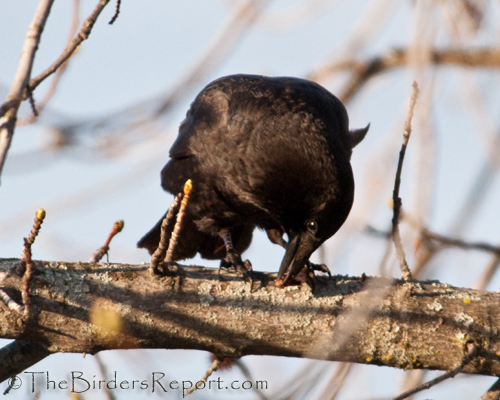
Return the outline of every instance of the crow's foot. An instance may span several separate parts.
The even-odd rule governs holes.
[[[162,264],[161,262],[153,272],[155,275],[164,276],[173,276],[178,275],[180,269],[179,265],[175,262],[163,262]]]
[[[221,260],[219,269],[226,269],[231,270],[237,273],[247,275],[251,282],[252,280],[252,263],[248,260],[243,261],[238,253],[232,251],[227,253],[226,257]]]
[[[315,276],[314,271],[319,271],[328,274],[331,278],[331,273],[328,267],[324,264],[315,264],[309,261],[308,261],[302,270],[292,279],[285,284],[287,285],[283,285],[286,275],[282,277],[279,281],[276,281],[276,287],[281,288],[288,286],[300,285],[303,283],[307,283],[311,288],[314,291],[315,286],[314,281]]]

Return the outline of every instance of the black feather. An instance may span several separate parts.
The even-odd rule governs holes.
[[[191,105],[185,120],[180,125],[179,134],[170,151],[170,160],[161,171],[162,187],[173,194],[181,192],[186,179],[193,179],[193,188],[188,207],[186,227],[174,259],[190,258],[198,251],[205,258],[224,257],[225,251],[219,232],[230,228],[235,249],[239,254],[249,246],[254,227],[266,229],[275,243],[287,245],[278,238],[286,232],[290,240],[300,234],[300,244],[291,257],[298,262],[308,257],[322,243],[336,232],[347,218],[353,202],[354,184],[350,161],[353,146],[362,140],[368,128],[349,132],[348,115],[340,100],[316,83],[296,78],[273,78],[250,75],[233,75],[216,80],[203,89]],[[159,239],[153,229],[137,244],[152,251]],[[307,229],[307,223],[316,221],[317,229],[314,233]],[[288,271],[287,282],[299,272]]]

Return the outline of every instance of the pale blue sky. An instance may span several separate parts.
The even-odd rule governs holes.
[[[102,245],[115,219],[125,219],[125,230],[112,241],[110,256],[112,262],[140,263],[149,260],[146,252],[135,248],[135,243],[164,212],[171,198],[159,188],[159,171],[167,160],[169,147],[190,102],[203,86],[217,77],[234,73],[303,76],[342,54],[341,44],[350,37],[368,6],[391,3],[387,1],[324,1],[322,7],[303,22],[284,29],[279,24],[292,1],[271,1],[266,15],[279,15],[273,19],[263,19],[243,35],[221,64],[200,80],[158,124],[149,141],[139,141],[118,155],[110,157],[76,147],[59,153],[40,151],[51,137],[47,132],[48,123],[64,124],[102,117],[165,93],[195,64],[229,14],[231,1],[150,0],[139,2],[123,2],[120,16],[113,26],[107,24],[114,12],[114,4],[110,3],[99,19],[91,35],[72,59],[55,95],[41,120],[45,124],[18,128],[0,186],[0,257],[20,257],[23,236],[29,232],[36,209],[46,208],[47,218],[33,247],[34,259],[87,261],[93,251]],[[358,233],[361,224],[371,223],[382,229],[389,227],[391,212],[385,202],[392,194],[391,187],[413,75],[407,71],[397,70],[373,79],[347,106],[352,128],[372,123],[367,139],[355,149],[352,162],[357,185],[356,200],[349,224],[328,242],[327,260],[333,273],[375,275],[385,246],[380,240]],[[468,109],[468,99],[461,90],[464,75],[453,68],[442,68],[436,75],[436,86],[429,120],[435,130],[435,153],[428,156],[434,161],[432,208],[425,220],[432,229],[447,233],[477,172],[490,148],[477,132],[482,130]],[[149,350],[145,352],[106,352],[102,355],[110,370],[133,379],[147,371],[160,369],[177,379],[199,379],[209,365],[207,353]],[[4,97],[14,75],[26,30],[38,2],[34,0],[0,0],[0,96]],[[397,394],[403,372],[385,368],[357,366],[339,399],[392,396]],[[457,286],[472,286],[490,257],[484,254],[444,251],[432,264],[428,277],[436,278]],[[362,58],[407,45],[411,37],[413,1],[397,2],[383,27],[359,53]],[[51,63],[64,48],[70,23],[72,0],[55,1],[37,56],[34,69],[35,75]],[[500,186],[496,174],[477,217],[464,233],[469,239],[496,243],[500,235],[498,204]],[[271,394],[308,361],[269,357],[247,357],[246,361],[256,379],[269,379]],[[474,398],[486,390],[492,378],[456,379],[416,398]],[[63,378],[73,369],[99,374],[92,356],[53,355],[35,367],[40,371],[48,371]],[[245,254],[257,270],[277,271],[284,250],[269,243],[264,234],[258,233],[251,248]],[[499,75],[494,71],[477,75],[493,127],[498,127],[498,91]],[[417,170],[415,149],[410,147],[403,178],[403,204],[410,206],[415,174]],[[498,44],[497,6],[491,6],[487,18],[489,29],[479,34],[472,44]],[[372,193],[367,188],[378,178],[384,188],[373,200],[373,210],[369,210]],[[97,1],[83,0],[81,6],[81,21],[90,14]],[[88,146],[95,143],[92,129],[82,129],[83,142]],[[41,398],[67,399],[65,392],[43,392]],[[341,78],[323,83],[334,92],[340,88]],[[221,374],[224,379],[242,379],[238,370]],[[31,395],[23,389],[10,397],[30,400]],[[43,96],[48,84],[42,84],[34,94],[37,101]],[[130,391],[117,394],[118,399],[134,398],[138,395]],[[186,262],[214,266],[219,263],[196,259]],[[211,398],[235,398],[216,391]],[[237,393],[240,399],[256,398],[250,393]],[[496,277],[489,289],[496,290],[500,281]],[[95,391],[93,399],[104,399],[104,393]],[[330,377],[334,364],[326,363],[330,370],[322,382]],[[208,398],[206,393],[197,393],[192,398]],[[450,44],[443,32],[442,46]],[[29,109],[23,105],[22,114],[27,116]],[[382,168],[389,161],[391,169]]]

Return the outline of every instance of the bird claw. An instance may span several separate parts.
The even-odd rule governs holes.
[[[331,278],[331,272],[327,266],[325,265],[327,264],[316,264],[309,261],[308,260],[307,266],[308,270],[313,271],[317,271],[325,273]]]
[[[155,275],[164,276],[172,276],[177,274],[180,268],[178,264],[177,263],[172,261],[173,262],[164,262],[159,264],[154,271],[153,271]]]
[[[242,261],[240,255],[235,252],[231,252],[226,255],[226,257],[221,260],[219,270],[219,274],[221,269],[226,269],[231,270],[237,273],[241,273],[243,275],[247,274],[252,282],[252,263],[248,260]]]
[[[303,269],[292,279],[288,281],[286,285],[283,285],[286,275],[282,277],[279,281],[276,281],[276,287],[281,288],[288,286],[300,285],[303,283],[308,283],[314,293],[315,286],[314,279],[315,276],[314,271],[319,271],[328,274],[331,279],[331,272],[328,267],[324,264],[316,264],[309,261],[305,265]]]

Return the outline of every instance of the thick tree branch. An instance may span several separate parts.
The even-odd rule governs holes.
[[[196,349],[210,351],[221,357],[239,357],[252,354],[312,358],[390,366],[395,368],[452,370],[463,360],[470,342],[478,347],[478,357],[462,368],[467,373],[500,376],[500,311],[500,294],[452,287],[435,281],[410,283],[380,278],[350,277],[317,278],[314,294],[307,285],[277,289],[274,284],[275,274],[255,273],[253,284],[247,283],[239,276],[200,267],[182,267],[180,278],[151,276],[147,266],[117,265],[92,267],[88,264],[36,261],[31,287],[32,311],[30,320],[23,323],[20,314],[0,304],[0,337],[39,342],[50,352],[85,352],[93,354],[106,349],[143,348]],[[0,260],[0,288],[17,301],[21,297],[22,280],[15,274],[9,274],[20,262],[16,259]],[[368,306],[372,307],[367,320],[358,320]],[[348,328],[354,325],[360,327],[351,333]],[[375,308],[373,298],[381,299]],[[2,381],[9,376],[1,374]]]

